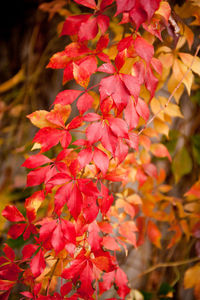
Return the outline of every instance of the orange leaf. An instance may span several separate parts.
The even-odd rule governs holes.
[[[160,241],[161,237],[161,233],[156,225],[151,221],[149,221],[147,227],[147,234],[150,240],[153,244],[159,248],[161,248],[161,244]]]
[[[167,150],[166,146],[163,146],[165,145],[158,143],[154,143],[156,144],[152,144],[150,148],[151,151],[155,156],[163,158],[164,157],[169,157],[167,158],[171,161],[172,160],[168,150]]]

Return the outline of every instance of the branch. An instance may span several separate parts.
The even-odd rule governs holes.
[[[197,57],[198,53],[200,49],[200,45],[199,45],[196,50],[195,55],[194,55],[190,65],[188,69],[185,73],[180,81],[171,94],[168,99],[164,106],[164,108],[162,108],[153,116],[151,118],[145,125],[138,133],[138,137],[144,130],[145,129],[146,129],[149,124],[153,122],[153,121],[160,113],[161,112],[165,110],[165,109],[168,105],[172,99],[174,95],[179,88],[183,82],[183,81],[187,76],[191,69],[196,57]]]
[[[158,268],[167,267],[174,267],[182,265],[187,264],[194,262],[199,261],[200,259],[199,257],[194,257],[196,258],[193,258],[181,261],[165,263],[160,263],[151,267],[140,274],[139,273],[138,277],[141,277],[151,272],[152,272]]]

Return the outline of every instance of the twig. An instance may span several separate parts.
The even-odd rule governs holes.
[[[153,122],[153,120],[157,117],[159,113],[165,110],[165,109],[168,105],[172,99],[174,95],[179,88],[183,81],[186,77],[191,69],[196,57],[197,57],[198,53],[200,49],[200,45],[199,45],[196,50],[195,55],[194,55],[190,65],[188,69],[184,74],[182,78],[169,97],[167,101],[164,106],[164,109],[163,107],[155,114],[151,118],[145,125],[138,133],[138,137],[144,130],[145,129],[146,129],[149,124]]]
[[[194,262],[199,261],[200,259],[199,257],[194,257],[196,258],[193,258],[181,261],[173,262],[164,263],[160,263],[151,267],[140,274],[137,276],[139,277],[143,276],[151,272],[152,272],[158,268],[169,267],[174,267],[182,265],[187,264]]]

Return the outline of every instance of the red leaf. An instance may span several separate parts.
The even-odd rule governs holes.
[[[111,256],[109,252],[106,252],[100,249],[101,250],[96,251],[95,254],[95,259],[92,260],[94,264],[95,264],[97,268],[105,272],[110,272],[117,268],[116,267],[115,261],[112,256]]]
[[[130,94],[134,96],[135,100],[137,100],[140,92],[140,85],[137,77],[132,76],[127,74],[122,74],[122,79],[126,87],[130,93]]]
[[[0,290],[2,291],[6,291],[12,288],[15,283],[16,285],[16,282],[15,281],[5,280],[0,280],[0,285],[1,289]],[[2,300],[7,300],[9,296],[9,293],[6,298],[3,298],[2,296]],[[0,295],[3,296],[5,295]]]
[[[82,205],[82,195],[76,184],[74,184],[74,185],[69,196],[69,199],[67,201],[67,205],[72,216],[77,220],[78,217],[81,211]]]
[[[101,171],[104,175],[106,174],[109,164],[109,159],[107,155],[102,151],[96,147],[95,146],[94,151],[93,160],[96,165]]]
[[[96,36],[98,32],[97,19],[98,18],[92,17],[86,21],[82,23],[81,22],[80,28],[78,33],[78,37],[80,42],[91,40]]]
[[[127,145],[125,144],[121,138],[118,141],[118,142],[115,153],[115,157],[119,158],[118,159],[118,163],[121,163],[126,157],[128,153],[128,149],[129,150]]]
[[[161,60],[159,60],[154,57],[153,57],[151,61],[151,64],[156,72],[160,75],[162,74],[162,63],[159,61]]]
[[[21,292],[19,293],[26,297],[30,299],[33,299],[34,297],[35,296],[31,293],[27,291],[28,292]]]
[[[94,292],[94,290],[92,286],[92,282],[94,278],[93,269],[92,263],[88,260],[87,259],[85,266],[81,272],[80,277],[81,285],[78,291],[81,296],[86,296],[84,297],[92,296],[92,295]]]
[[[123,119],[117,118],[108,118],[109,124],[112,131],[117,137],[122,137],[127,138],[128,136],[128,128],[127,124]]]
[[[62,297],[63,297],[69,293],[72,289],[73,287],[72,288],[72,283],[70,282],[65,283],[64,285],[62,285],[60,290]]]
[[[115,275],[115,282],[117,286],[118,287],[117,292],[121,298],[125,299],[126,295],[130,293],[130,288],[126,285],[128,284],[128,280],[126,275],[124,271],[120,268],[118,268]]]
[[[160,1],[162,0],[140,0],[140,3],[143,8],[146,11],[148,18],[149,21],[152,17],[154,13],[159,7]]]
[[[89,83],[90,78],[90,74],[89,73],[86,69],[81,66],[74,63],[73,64],[73,74],[74,78],[79,85],[80,85],[86,89]]]
[[[104,35],[107,30],[108,29],[110,20],[108,16],[101,14],[100,13],[97,17],[97,23],[101,31],[102,36],[103,35],[103,33]]]
[[[20,224],[15,224],[12,226],[11,227],[8,232],[8,235],[12,237],[14,239],[16,239],[24,232],[26,225],[25,223],[18,223]]]
[[[61,220],[61,226],[64,238],[69,242],[72,242],[70,243],[76,244],[76,233],[75,229],[74,224],[73,224],[70,222],[66,220],[62,219]]]
[[[101,140],[101,142],[104,148],[111,152],[114,157],[114,154],[117,146],[118,140],[118,139],[113,133],[110,128],[111,127],[109,127],[105,124],[104,124]]]
[[[68,196],[69,198],[70,190],[72,183],[69,184],[67,184],[61,187],[56,191],[54,205],[54,209],[58,216],[59,215],[60,217],[61,211],[61,210],[67,201]]]
[[[129,11],[134,7],[135,3],[135,1],[131,0],[116,0],[117,6],[117,10],[116,15],[117,15],[124,12]]]
[[[137,1],[135,6],[130,12],[130,18],[132,22],[136,25],[136,30],[138,30],[138,29],[142,23],[146,21],[147,17],[147,14],[145,10],[141,7],[139,2]]]
[[[81,150],[78,155],[78,158],[81,168],[85,167],[85,166],[91,162],[93,155],[92,149],[93,148],[89,147],[88,148]]]
[[[73,0],[77,3],[83,5],[92,9],[97,9],[96,4],[94,0]]]
[[[140,98],[138,98],[138,100],[136,104],[136,110],[139,116],[140,115],[147,123],[147,121],[149,118],[149,116],[150,114],[148,105]]]
[[[3,249],[4,252],[6,256],[9,260],[14,261],[15,257],[15,253],[13,249],[9,246],[6,244],[5,245]]]
[[[38,246],[33,244],[27,244],[29,245],[25,245],[22,251],[23,259],[25,260],[30,258],[35,252],[38,248]]]
[[[89,223],[88,229],[89,237],[87,239],[91,247],[92,251],[96,251],[100,249],[101,241],[102,241],[102,237],[100,237],[98,233],[100,232],[98,225],[97,226],[96,221],[95,221],[90,224]]]
[[[47,68],[52,68],[56,69],[65,68],[69,61],[68,55],[64,52],[66,51],[60,51],[62,52],[58,52],[52,56],[49,63],[46,67]]]
[[[74,35],[78,34],[78,32],[82,22],[86,22],[90,17],[91,15],[89,14],[85,14],[87,15],[80,15],[70,16],[65,20],[62,31],[61,35]]]
[[[104,236],[103,239],[102,243],[101,243],[106,249],[111,250],[113,251],[120,250],[120,247],[116,242],[114,238],[110,236]]]
[[[105,36],[101,36],[97,43],[96,47],[96,51],[99,52],[106,48],[109,42],[109,37],[107,33]]]
[[[138,36],[135,40],[134,43],[134,47],[137,54],[142,58],[149,64],[153,56],[154,52],[154,47],[150,44],[143,38]]]
[[[82,178],[83,179],[78,179],[78,185],[81,192],[88,196],[94,196],[98,197],[99,196],[99,192],[97,188],[96,183],[95,183],[91,180],[90,179]]]
[[[46,167],[42,167],[34,170],[30,172],[29,173],[27,176],[27,186],[34,186],[42,184],[44,182],[47,175],[50,170],[51,167],[49,166],[44,166]]]
[[[88,196],[84,198],[83,203],[83,214],[87,223],[92,223],[96,218],[98,214],[99,210],[99,209],[96,203],[96,197],[88,197]]]
[[[92,104],[94,100],[92,96],[87,93],[84,93],[84,94],[80,96],[77,102],[77,107],[79,111],[80,114],[82,114],[88,110],[92,107]]]
[[[36,154],[31,156],[27,159],[25,161],[22,165],[22,167],[31,168],[29,169],[33,168],[36,168],[47,163],[53,162],[52,161],[52,160],[45,156],[41,154]]]
[[[78,258],[74,260],[73,260],[70,265],[70,267],[66,268],[62,273],[61,277],[65,278],[66,279],[71,279],[73,278],[76,282],[76,280],[86,265],[86,260],[84,259]]]
[[[126,120],[130,130],[137,127],[139,120],[139,115],[137,113],[135,105],[132,98],[129,98],[129,100],[128,104],[125,109],[124,111],[125,117]]]
[[[102,11],[108,6],[112,4],[114,0],[102,0],[100,6],[100,10]]]
[[[53,232],[56,227],[57,223],[56,225],[56,220],[51,220],[53,221],[45,221],[42,225],[39,232],[40,234],[39,240],[42,242],[46,242],[46,241],[50,240]]]
[[[78,116],[76,117],[69,123],[67,127],[68,127],[68,130],[71,130],[81,126],[83,121],[81,116]]]
[[[119,229],[119,233],[128,240],[126,241],[132,244],[136,247],[136,236],[135,232],[138,231],[138,230],[134,222],[132,221],[127,221],[125,222],[121,224],[120,223]]]
[[[111,96],[114,101],[117,108],[120,113],[127,104],[130,95],[124,84],[120,78],[118,74],[116,75],[110,76],[102,79],[100,83],[100,88],[99,88],[101,99],[102,100],[106,99],[107,97]]]
[[[118,71],[121,69],[125,62],[125,60],[127,56],[127,52],[128,51],[124,50],[120,52],[119,51],[115,59],[115,64],[117,68]]]
[[[41,144],[43,153],[44,152],[47,151],[54,146],[57,145],[65,133],[65,131],[57,129],[58,128],[44,127],[37,132],[33,140],[33,142],[36,142]]]
[[[23,215],[21,213],[16,207],[12,205],[7,205],[9,206],[6,206],[4,210],[2,212],[2,216],[8,220],[12,222],[21,222],[25,221],[25,219]]]
[[[106,214],[108,211],[114,200],[114,199],[112,195],[109,195],[109,191],[106,186],[104,186],[101,182],[101,197],[103,198],[99,198],[98,201],[100,209],[103,215],[107,215]]]
[[[61,145],[63,148],[67,148],[69,145],[71,141],[71,135],[66,129],[64,132],[63,130],[63,135],[61,137],[60,141]]]
[[[32,272],[34,277],[38,277],[44,270],[46,265],[44,258],[44,255],[42,249],[39,250],[39,251],[34,257],[31,261],[30,264],[31,272]]]
[[[152,68],[147,68],[146,75],[145,73],[145,77],[144,79],[146,88],[150,91],[151,98],[153,97],[158,84],[158,80],[154,75],[151,69]]]
[[[56,253],[56,255],[63,249],[65,245],[65,241],[63,237],[63,233],[62,231],[60,222],[59,221],[56,225],[56,226],[52,234],[51,241],[52,246]]]
[[[106,273],[103,276],[103,281],[100,281],[99,284],[100,294],[104,293],[106,291],[110,290],[111,286],[112,286],[112,282],[114,282],[115,276],[115,271],[110,272]]]
[[[102,136],[102,128],[101,123],[97,122],[99,123],[93,123],[88,126],[86,130],[86,134],[87,140],[91,143],[89,144],[93,144],[100,140]]]
[[[100,115],[99,115],[95,113],[90,113],[86,114],[84,117],[83,115],[83,120],[88,122],[97,121],[101,118]]]
[[[65,90],[61,92],[57,95],[53,104],[55,105],[56,104],[67,105],[72,103],[79,97],[82,92],[83,91],[73,90]]]
[[[116,72],[115,67],[110,63],[104,63],[106,64],[102,64],[97,70],[97,71],[102,72],[103,72],[107,73],[112,74]]]

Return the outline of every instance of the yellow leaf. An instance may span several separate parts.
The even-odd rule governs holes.
[[[167,22],[169,18],[171,13],[171,8],[168,2],[164,1],[162,1],[161,0],[160,5],[159,9],[154,13],[156,14],[158,14],[161,15]]]
[[[168,81],[168,89],[170,93],[172,93],[179,83],[179,82],[174,75],[173,73]],[[184,86],[182,83],[179,88],[178,88],[174,94],[174,97],[177,103],[179,103],[180,98],[182,95],[184,91]]]
[[[159,100],[155,98],[154,97],[151,101],[151,105],[150,103],[151,109],[152,111],[154,115],[155,115],[159,118],[164,121],[164,111],[163,111]]]
[[[183,117],[183,116],[178,105],[172,103],[168,103],[166,107],[164,108],[164,112],[170,116],[173,117]],[[160,97],[158,98],[163,107],[164,107],[168,100],[168,99],[164,97]]]
[[[182,81],[186,87],[187,90],[189,95],[190,95],[190,93],[194,77],[191,71],[187,72],[188,68],[178,59],[177,58],[174,62],[173,68],[173,74],[176,79],[179,83],[182,79]],[[184,79],[183,77],[184,75]]]
[[[187,41],[189,48],[190,49],[191,49],[194,39],[194,34],[192,30],[186,25],[184,23],[184,28],[183,33]]]
[[[46,120],[46,116],[50,113],[47,111],[43,110],[39,110],[34,112],[33,113],[28,115],[27,117],[29,118],[33,125],[34,125],[40,128],[47,127],[51,126],[51,123],[50,122]]]
[[[110,27],[113,32],[114,32],[115,36],[113,40],[113,42],[115,41],[119,41],[121,40],[123,36],[124,28],[123,26],[119,25],[119,21],[118,23],[117,19],[115,19],[114,19],[114,21],[114,22],[110,22]],[[115,23],[115,20],[117,20],[116,21]]]
[[[197,284],[199,284],[200,280],[200,264],[196,264],[196,265],[190,268],[185,272],[184,279],[184,286],[187,290],[187,288],[191,288],[195,286]]]
[[[173,63],[174,58],[172,54],[170,53],[162,53],[159,55],[159,59],[164,67],[165,68],[171,68]]]
[[[190,67],[191,65],[191,68],[191,70],[200,76],[200,59],[199,57],[195,57],[195,59],[191,54],[185,53],[179,53],[179,55],[181,59],[185,66]],[[193,61],[192,67],[191,64],[192,62]],[[194,62],[193,60],[194,58]]]
[[[37,143],[34,143],[32,149],[31,147],[31,151],[41,149],[41,144]]]
[[[158,118],[155,118],[154,121],[154,127],[157,131],[158,133],[166,135],[168,138],[169,129],[168,125],[164,122]]]
[[[131,73],[134,77],[135,73],[134,75],[134,70],[132,71],[133,64],[138,60],[135,58],[127,58],[125,62],[125,63],[120,70],[120,72],[125,74],[129,74]]]

